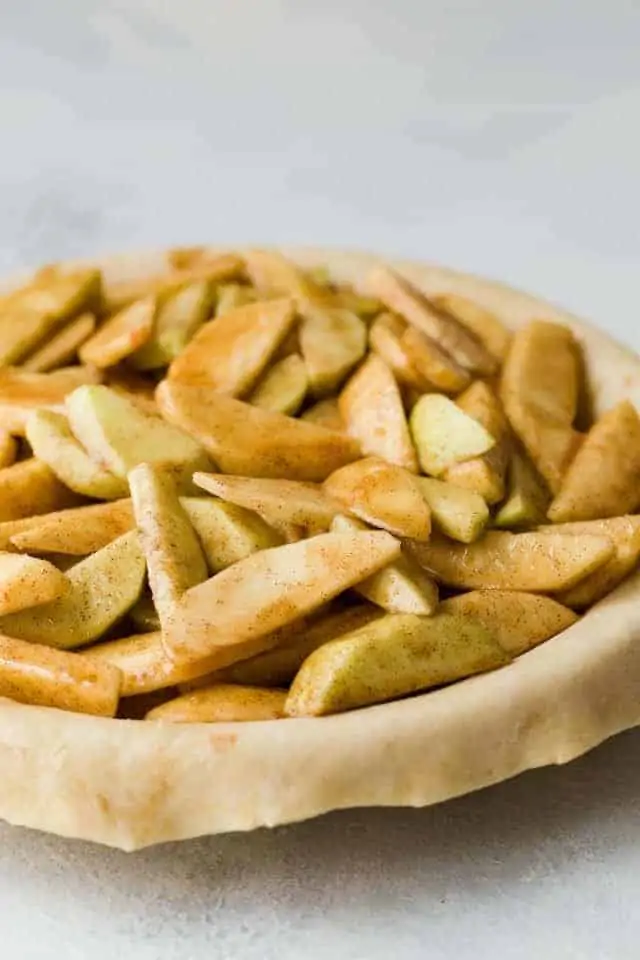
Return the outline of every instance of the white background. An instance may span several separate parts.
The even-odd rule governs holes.
[[[639,348],[640,5],[634,0],[448,0],[23,0],[19,5],[0,1],[0,269],[86,252],[201,240],[319,242],[429,258],[507,280],[560,302]],[[0,901],[3,954],[10,958],[166,960],[208,957],[264,960],[486,957],[637,960],[640,930],[638,734],[626,734],[566,769],[543,771],[433,810],[348,812],[297,827],[187,843],[130,855],[0,827]]]

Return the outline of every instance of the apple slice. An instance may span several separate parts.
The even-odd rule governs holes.
[[[548,512],[549,519],[555,522],[586,521],[618,516],[636,510],[640,504],[640,418],[630,401],[623,401],[600,417],[592,427],[568,468]]]
[[[80,347],[95,332],[96,320],[93,314],[87,312],[68,322],[62,329],[47,340],[21,363],[22,368],[31,372],[48,372],[73,362]]]
[[[115,313],[135,301],[151,296],[156,296],[162,301],[178,290],[197,281],[204,280],[213,285],[237,278],[243,269],[242,261],[236,254],[226,254],[213,256],[205,255],[192,262],[170,271],[129,280],[121,279],[112,281],[108,277],[104,277],[104,296],[107,313]]]
[[[550,499],[547,487],[528,458],[519,451],[513,450],[511,456],[507,474],[508,484],[507,498],[501,505],[494,519],[495,525],[502,528],[519,527],[532,527],[545,522]]]
[[[344,432],[346,428],[340,413],[337,399],[333,397],[318,401],[302,413],[301,420],[335,431]]]
[[[409,430],[399,389],[391,371],[378,356],[372,353],[346,384],[339,398],[339,408],[347,430],[359,443],[364,455],[374,455],[414,473],[418,473],[418,463]]]
[[[63,411],[65,398],[80,385],[99,382],[99,376],[96,372],[85,367],[76,366],[57,370],[49,373],[35,373],[12,367],[0,368],[0,420],[4,430],[17,436],[25,436],[27,419],[34,410],[44,408],[56,411]]]
[[[325,493],[320,485],[286,480],[241,477],[218,474],[199,473],[194,474],[194,484],[223,500],[254,511],[278,531],[291,524],[302,528],[309,535],[325,532],[341,508]]]
[[[281,545],[283,541],[282,537],[259,516],[252,511],[231,503],[227,503],[207,497],[182,497],[181,502],[200,540],[210,572],[216,573],[254,553]]]
[[[204,384],[212,390],[231,396],[245,395],[255,384],[280,344],[294,324],[296,317],[293,301],[289,298],[248,304],[219,317],[201,328],[169,368],[169,379],[191,384]]]
[[[355,441],[345,435],[313,424],[261,409],[233,398],[218,394],[205,387],[165,379],[158,387],[157,398],[163,414],[167,420],[196,438],[214,459],[223,472],[240,475],[322,482],[333,470],[359,457],[359,449]]]
[[[64,574],[47,561],[12,553],[0,552],[0,615],[6,614],[49,602],[64,596],[68,588],[68,581]]]
[[[495,439],[480,422],[469,416],[448,398],[438,394],[426,394],[417,401],[410,416],[410,425],[420,464],[425,473],[438,477],[444,475],[452,466],[484,454],[495,446]]]
[[[236,283],[230,283],[219,286],[216,293],[216,299],[215,316],[218,317],[231,312],[240,307],[256,302],[257,297],[253,288]]]
[[[18,455],[18,444],[16,440],[11,434],[4,430],[0,429],[0,470],[14,464]]]
[[[483,344],[489,353],[501,363],[505,360],[510,346],[512,334],[494,314],[474,301],[456,294],[442,294],[431,299],[437,309],[452,316],[460,323],[471,331]]]
[[[152,709],[144,718],[148,721],[155,721],[185,723],[246,722],[265,721],[283,718],[287,691],[228,684],[218,684],[191,692],[168,701]]]
[[[424,370],[418,366],[420,358],[417,354],[410,355],[403,337],[408,325],[404,320],[391,313],[381,313],[372,324],[369,334],[370,345],[372,350],[384,361],[391,371],[399,384],[420,394],[434,391],[434,384],[428,379]]]
[[[208,459],[196,441],[175,426],[147,414],[125,397],[104,386],[87,386],[75,390],[67,399],[67,411],[73,432],[95,461],[102,464],[119,478],[126,478],[131,469],[140,463],[150,463],[171,471],[183,481],[189,481],[194,470],[207,468]]]
[[[78,494],[99,499],[116,499],[126,496],[128,490],[126,482],[103,468],[92,459],[72,433],[68,420],[64,415],[46,410],[36,410],[29,417],[26,424],[26,435],[35,456],[48,465],[63,483]]]
[[[302,405],[306,397],[308,386],[308,377],[306,367],[299,353],[291,353],[273,365],[262,378],[250,396],[248,402],[261,408],[291,416],[295,415]]]
[[[490,504],[498,503],[503,500],[505,493],[505,480],[510,450],[508,422],[498,398],[489,385],[483,381],[476,381],[456,399],[456,403],[465,413],[479,422],[496,441],[495,446],[485,454],[454,465],[447,471],[445,477],[448,481],[480,494]]]
[[[428,539],[431,528],[431,516],[429,508],[415,477],[401,468],[374,457],[369,457],[348,465],[334,472],[324,483],[325,492],[347,510],[374,526],[381,527],[398,536],[424,540]]]
[[[45,338],[59,329],[66,322],[80,313],[101,307],[101,277],[99,271],[92,268],[65,274],[55,270],[12,293],[4,304],[0,318],[0,365],[4,366],[20,362],[24,357],[40,345]]]
[[[77,505],[79,498],[63,484],[46,464],[33,457],[15,463],[0,470],[0,521],[13,521],[39,514],[45,514],[51,511]]]
[[[310,389],[314,396],[321,398],[335,391],[365,355],[367,347],[367,329],[363,320],[351,311],[336,307],[329,307],[308,301],[299,307],[302,315],[299,334],[301,351],[308,374]]]
[[[635,570],[640,559],[640,515],[631,515],[598,520],[549,525],[538,528],[538,533],[578,535],[588,534],[607,537],[614,546],[614,554],[610,560],[574,586],[557,594],[556,599],[572,609],[582,610],[599,601]]]
[[[431,511],[432,518],[436,527],[452,539],[467,543],[477,540],[484,530],[489,520],[489,510],[483,497],[472,491],[436,479],[419,477],[417,481],[421,492]]]
[[[152,296],[131,304],[110,318],[80,347],[79,356],[82,363],[101,369],[115,365],[132,354],[149,340],[153,329],[157,306],[157,300]]]
[[[198,537],[179,499],[175,484],[171,477],[164,474],[149,464],[143,463],[132,470],[128,476],[132,505],[142,550],[146,560],[148,576],[154,603],[162,626],[167,622],[181,597],[187,589],[205,580],[208,575],[207,565]]]
[[[438,588],[434,581],[406,551],[403,549],[399,558],[359,583],[352,589],[358,594],[389,613],[409,613],[425,616],[431,616],[438,606]],[[366,524],[354,517],[342,515],[335,517],[330,529],[335,532],[355,532],[369,529]]]
[[[581,436],[573,427],[578,403],[579,365],[578,346],[570,329],[564,326],[544,321],[533,321],[516,332],[502,372],[501,395],[507,417],[530,457],[552,492],[557,493],[564,475],[580,444]]]
[[[63,649],[71,649],[83,646],[99,638],[130,609],[141,593],[145,575],[145,562],[139,545],[137,531],[131,531],[72,567],[65,575],[69,584],[67,592],[58,599],[31,609],[9,614],[0,618],[0,631],[8,636]]]
[[[471,382],[471,376],[465,368],[435,340],[428,336],[421,330],[408,324],[401,337],[401,342],[414,367],[419,370],[421,375],[431,383],[435,389],[447,394],[456,394],[468,387]]]
[[[185,593],[166,627],[164,640],[169,654],[178,662],[187,662],[209,657],[218,662],[211,669],[219,669],[273,647],[279,641],[275,631],[319,607],[398,557],[401,545],[386,532],[350,534],[329,533],[254,554]]]
[[[443,613],[430,618],[398,614],[389,614],[319,648],[306,659],[293,681],[286,702],[286,714],[293,717],[316,716],[335,713],[389,700],[503,666],[511,660],[491,632],[477,620]]]
[[[529,593],[507,590],[477,590],[444,600],[440,608],[442,612],[457,614],[477,620],[492,632],[502,647],[512,656],[517,656],[561,632],[576,622],[578,618],[574,612],[555,600]]]
[[[604,536],[564,534],[548,535],[535,532],[515,534],[491,530],[481,539],[470,545],[454,543],[443,538],[432,538],[429,543],[412,542],[409,548],[420,564],[441,582],[450,586],[469,589],[499,589],[535,592],[555,592],[571,587],[609,561],[614,553],[614,545]]]
[[[281,645],[221,670],[184,684],[185,688],[199,687],[219,682],[255,685],[266,687],[285,686],[289,684],[304,661],[313,651],[327,642],[364,625],[381,616],[383,611],[374,606],[362,603],[334,611],[330,604],[326,612],[316,614],[312,620],[300,619],[288,626],[289,634]]]
[[[129,357],[129,363],[137,370],[155,370],[169,365],[184,349],[196,332],[209,317],[212,309],[212,297],[211,286],[207,280],[201,280],[179,289],[158,306],[151,335],[139,349]]]
[[[412,325],[434,341],[459,364],[470,372],[482,375],[492,375],[497,367],[496,360],[486,349],[478,337],[452,315],[439,311],[420,290],[407,280],[386,267],[380,266],[374,270],[369,279],[369,285],[373,292],[381,299],[388,309],[402,316]]]
[[[101,504],[93,504],[30,518],[10,536],[10,543],[16,550],[34,553],[53,553],[86,556],[101,549],[133,528],[134,522],[131,502],[128,498]]]

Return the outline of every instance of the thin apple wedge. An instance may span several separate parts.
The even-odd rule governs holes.
[[[16,440],[11,434],[4,430],[0,429],[0,470],[14,464],[18,455],[18,444]]]
[[[189,481],[194,470],[205,469],[210,463],[200,445],[183,431],[160,419],[146,414],[127,398],[104,386],[87,386],[75,390],[67,399],[67,412],[73,432],[92,458],[118,477],[125,478],[131,469],[140,463],[150,463],[170,471],[183,482]]]
[[[382,302],[377,298],[362,293],[352,287],[342,284],[331,284],[327,288],[336,305],[347,309],[368,321],[380,314],[384,309]]]
[[[397,383],[420,394],[434,391],[435,386],[427,377],[423,369],[419,368],[413,361],[420,357],[411,356],[402,337],[408,326],[405,321],[391,313],[384,313],[379,315],[372,325],[369,333],[370,349],[381,358],[392,372]]]
[[[155,721],[179,723],[250,722],[274,720],[283,718],[287,691],[237,685],[217,684],[216,685],[184,694],[152,709],[144,718],[148,721]]]
[[[91,458],[73,434],[67,418],[62,414],[46,410],[36,410],[30,414],[26,424],[26,435],[35,456],[50,467],[59,479],[70,489],[82,495],[99,499],[116,499],[126,496],[128,491],[126,482],[100,466]]]
[[[155,316],[151,333],[145,343],[129,357],[129,363],[137,370],[156,370],[169,365],[183,350],[210,315],[212,308],[212,293],[209,281],[201,280],[179,289],[159,304]]]
[[[303,528],[307,536],[328,531],[334,518],[340,510],[340,506],[316,484],[294,481],[272,479],[240,477],[221,474],[199,473],[194,474],[194,483],[211,494],[223,500],[255,512],[277,531],[290,524]]]
[[[301,317],[299,332],[300,349],[306,366],[311,392],[317,397],[323,397],[337,389],[349,373],[365,355],[367,342],[366,326],[358,314],[338,304],[334,294],[280,254],[254,249],[245,254],[247,271],[255,287],[266,295],[286,295],[294,298]]]
[[[335,611],[329,607],[328,612],[317,616],[310,622],[302,619],[290,625],[290,633],[281,645],[221,670],[199,678],[195,682],[186,684],[187,687],[199,687],[218,682],[246,684],[267,687],[287,686],[291,681],[306,658],[317,648],[382,616],[381,610],[368,604],[360,604]]]
[[[333,431],[345,432],[346,427],[339,410],[338,402],[336,398],[326,398],[326,399],[318,401],[302,413],[301,418],[304,421],[309,422]]]
[[[282,296],[292,297],[299,302],[311,299],[320,302],[325,301],[327,293],[322,284],[318,283],[310,273],[306,273],[280,253],[270,250],[255,249],[243,252],[245,268],[252,285],[259,294],[267,297]]]
[[[91,313],[87,312],[68,322],[62,329],[47,340],[24,360],[20,364],[26,371],[42,373],[51,371],[74,361],[80,347],[94,333],[96,325],[95,316]]]
[[[640,504],[640,418],[630,401],[624,401],[600,417],[590,430],[564,476],[548,511],[548,518],[555,522],[585,521],[619,516],[637,509]]]
[[[425,473],[438,477],[445,475],[450,468],[457,464],[485,454],[495,446],[495,439],[480,422],[467,414],[448,398],[438,394],[426,394],[419,399],[411,412],[410,425],[420,464]]]
[[[398,558],[356,585],[353,590],[361,596],[389,613],[408,613],[425,616],[431,616],[438,606],[438,588],[434,581],[404,549]],[[330,529],[337,533],[364,531],[368,529],[367,525],[354,517],[341,514],[334,519]]]
[[[135,627],[141,633],[160,632],[160,621],[150,591],[145,590],[128,613],[128,618]]]
[[[367,347],[367,329],[363,320],[351,311],[335,307],[329,307],[307,301],[300,308],[302,316],[299,333],[301,353],[308,373],[310,390],[314,396],[321,398],[335,391],[365,355]]]
[[[507,496],[495,515],[494,522],[497,527],[506,528],[532,527],[545,522],[550,501],[550,496],[546,485],[526,456],[517,450],[512,450],[507,473]]]
[[[345,435],[313,424],[261,409],[233,398],[216,393],[205,387],[165,379],[159,386],[157,392],[158,403],[166,419],[195,438],[214,459],[223,472],[239,475],[313,481],[322,481],[337,468],[356,459],[361,454],[355,441]]]
[[[293,681],[286,702],[286,714],[293,717],[316,716],[349,710],[389,700],[503,666],[511,660],[492,633],[476,620],[445,613],[429,618],[398,614],[389,614],[319,648],[306,659]]]
[[[33,373],[18,368],[6,367],[0,369],[0,422],[4,430],[16,436],[25,436],[27,418],[36,409],[64,410],[64,403],[67,396],[80,385],[96,383],[100,378],[95,372],[85,367],[77,367],[65,368],[47,373]]]
[[[145,577],[145,562],[138,541],[137,532],[131,531],[72,567],[65,575],[69,584],[67,592],[60,598],[32,609],[6,615],[0,618],[0,630],[8,636],[63,649],[72,649],[83,646],[99,638],[115,623],[124,616],[140,595]]]
[[[87,310],[94,311],[101,303],[101,278],[98,270],[88,269],[65,274],[54,271],[45,280],[37,281],[11,294],[7,302],[0,308],[0,365],[4,366],[20,362],[23,358],[40,345],[44,339],[57,331],[66,321]]]
[[[250,304],[230,312],[201,327],[169,368],[169,379],[191,384],[203,384],[212,390],[231,396],[243,396],[252,389],[280,344],[295,323],[296,317],[293,301],[289,298]]]
[[[207,664],[176,664],[167,654],[163,644],[161,630],[157,628],[152,631],[100,643],[93,646],[84,651],[84,655],[92,660],[109,663],[120,671],[122,677],[121,696],[126,697],[152,692],[192,681],[207,672]]]
[[[418,462],[411,438],[399,389],[391,371],[377,355],[371,354],[350,379],[339,396],[339,408],[348,433],[359,442],[363,454],[376,456],[414,473],[418,473]]]
[[[44,646],[0,635],[0,696],[15,702],[104,717],[115,717],[120,691],[120,675],[118,670],[107,663],[99,664],[91,661],[80,654],[51,649]]]
[[[577,413],[580,364],[577,344],[569,328],[545,321],[533,321],[515,333],[502,373],[501,396],[508,419],[533,462],[553,493],[557,493],[564,475],[580,444],[581,435],[572,427]]]
[[[213,285],[221,284],[238,278],[243,270],[242,260],[234,254],[224,254],[216,256],[204,256],[190,264],[171,271],[128,280],[124,279],[112,280],[108,277],[104,277],[104,299],[107,313],[115,313],[133,302],[151,296],[156,296],[162,301],[180,289],[190,284],[203,280]]]
[[[463,367],[473,373],[484,375],[492,375],[497,367],[496,360],[486,349],[479,338],[452,315],[439,310],[411,283],[388,268],[380,266],[374,270],[369,279],[369,287],[389,309],[403,317],[412,325],[427,335]]]
[[[494,314],[474,301],[457,294],[444,294],[432,298],[432,302],[437,309],[452,316],[460,323],[471,331],[483,344],[489,353],[501,363],[505,360],[510,346],[512,334]]]
[[[0,521],[0,549],[10,552],[20,548],[15,548],[12,542],[12,538],[21,534],[40,524],[44,520],[55,517],[66,512],[65,510],[61,510],[42,515],[34,514],[30,514],[22,518],[13,520]],[[32,551],[27,550],[26,552],[38,553],[37,549]]]
[[[304,402],[307,392],[309,383],[307,370],[301,356],[294,352],[275,363],[265,374],[249,397],[248,402],[261,408],[291,416],[296,414]]]
[[[48,466],[35,458],[30,458],[15,463],[0,470],[0,521],[13,521],[77,505],[80,499],[62,483]]]
[[[563,631],[579,620],[575,613],[555,600],[534,594],[508,590],[477,590],[444,600],[440,608],[442,612],[459,615],[477,620],[493,633],[500,645],[512,656],[517,656]]]
[[[152,333],[157,309],[157,300],[152,296],[131,304],[110,318],[80,347],[79,356],[82,363],[101,369],[113,366],[132,354],[148,341]]]
[[[373,456],[347,465],[331,474],[324,484],[324,491],[346,510],[374,526],[382,528],[398,536],[424,540],[428,539],[431,529],[431,514],[426,501],[422,494],[416,477],[401,468]]]
[[[193,661],[209,656],[217,660],[216,668],[221,668],[275,646],[274,631],[319,607],[398,557],[401,545],[386,532],[347,534],[328,533],[252,555],[185,593],[165,630],[165,641],[168,652],[178,662]]]
[[[614,553],[611,559],[605,564],[571,588],[556,594],[556,599],[572,609],[583,610],[602,599],[631,573],[635,570],[640,560],[640,515],[627,515],[608,519],[566,523],[539,527],[538,533],[578,535],[588,534],[607,537],[614,546]]]
[[[0,552],[0,616],[49,602],[64,596],[68,588],[68,581],[64,574],[49,562],[28,556],[24,556],[14,553]]]
[[[456,399],[456,403],[466,414],[479,422],[496,441],[495,446],[485,454],[454,465],[447,470],[445,477],[449,481],[479,494],[490,504],[500,503],[505,495],[505,482],[510,450],[508,423],[499,399],[488,384],[483,381],[476,381]]]
[[[216,297],[215,316],[219,317],[231,312],[239,307],[244,306],[256,302],[257,298],[255,290],[251,287],[242,285],[237,283],[221,284],[217,290]]]
[[[467,369],[463,366],[436,341],[427,335],[421,330],[408,324],[402,335],[401,342],[414,368],[420,371],[420,375],[429,381],[435,390],[441,391],[446,394],[457,394],[469,386],[471,382],[471,376]]]
[[[121,499],[102,504],[93,504],[28,518],[10,537],[11,544],[16,550],[38,554],[47,553],[87,556],[104,547],[133,528],[134,522],[130,499]]]
[[[465,543],[471,543],[480,537],[489,520],[489,510],[483,497],[476,493],[450,483],[431,478],[418,477],[417,481],[421,492],[430,509],[434,525],[438,529],[453,539]]]
[[[207,497],[181,497],[181,503],[197,534],[204,552],[210,573],[216,573],[257,552],[279,546],[283,543],[283,538],[257,514],[240,506]]]
[[[208,568],[200,542],[186,512],[180,502],[176,486],[172,478],[149,464],[143,463],[132,470],[128,476],[133,510],[143,554],[146,560],[147,570],[153,601],[163,628],[185,591],[207,579]]]
[[[602,536],[557,534],[553,536],[535,532],[515,534],[499,531],[490,531],[481,539],[470,545],[454,543],[443,538],[434,537],[427,543],[411,542],[411,551],[420,564],[438,580],[446,585],[468,589],[501,589],[531,592],[556,592],[573,586],[610,560],[614,553],[614,546],[608,538]]]
[[[0,549],[14,548],[23,552],[62,554],[84,556],[99,550],[134,527],[133,511],[129,498],[102,504],[95,504],[24,519],[0,523]],[[211,573],[217,572],[253,553],[282,544],[282,538],[265,521],[251,511],[207,497],[181,497],[180,502],[194,527],[202,546]]]
[[[133,369],[124,365],[120,365],[107,369],[104,373],[103,384],[130,401],[145,413],[157,417],[159,413],[155,398],[155,392],[156,384]]]

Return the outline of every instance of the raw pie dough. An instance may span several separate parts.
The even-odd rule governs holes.
[[[640,574],[635,574],[576,624],[504,668],[408,699],[330,717],[268,722],[187,725],[105,719],[0,701],[0,817],[12,823],[132,850],[154,843],[302,820],[333,809],[372,805],[425,806],[498,782],[533,767],[568,762],[619,731],[640,724]],[[597,412],[626,397],[640,407],[640,359],[599,332],[549,304],[503,286],[434,266],[400,262],[390,263],[429,294],[458,293],[476,300],[514,328],[535,317],[569,324],[584,347]],[[302,265],[327,264],[332,276],[361,286],[378,257],[329,250],[293,248],[281,251]],[[110,279],[131,279],[169,267],[164,254],[114,256],[98,262]]]

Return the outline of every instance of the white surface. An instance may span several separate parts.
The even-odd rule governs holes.
[[[394,0],[180,0],[25,0],[0,8],[0,269],[88,251],[203,240],[277,240],[333,243],[425,257],[501,278],[555,299],[640,347],[638,316],[640,43],[640,8],[635,0],[543,0],[525,5],[507,0]],[[181,958],[346,958],[536,958],[546,955],[594,960],[636,958],[640,923],[637,901],[639,798],[638,733],[622,736],[567,769],[543,771],[434,810],[349,812],[297,827],[170,846],[131,856],[2,827],[0,864],[3,952],[9,958]]]

